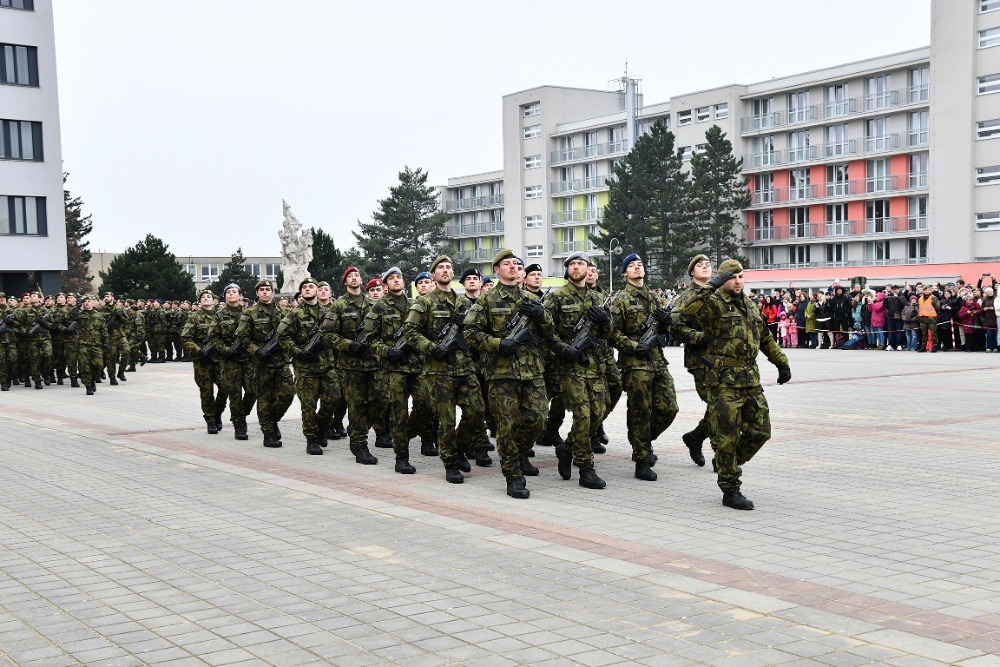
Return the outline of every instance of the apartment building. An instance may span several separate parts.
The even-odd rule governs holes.
[[[231,260],[231,256],[210,256],[176,255],[177,262],[194,279],[196,291],[207,287],[218,279],[226,264]],[[265,278],[276,282],[281,272],[281,257],[246,257],[243,269],[258,278]],[[88,267],[88,273],[94,277],[95,288],[99,288],[101,283],[100,273],[108,270],[112,261],[122,253],[104,252],[93,252]],[[293,293],[297,290],[292,290],[285,293]]]
[[[625,76],[607,91],[543,86],[503,97],[503,170],[476,177],[452,178],[442,190],[443,206],[453,216],[448,231],[465,228],[462,260],[489,265],[490,249],[509,246],[529,261],[541,262],[547,276],[562,274],[561,261],[570,252],[581,251],[607,259],[610,248],[597,248],[589,239],[601,223],[609,195],[605,182],[615,165],[656,120],[664,121],[688,159],[704,146],[706,129],[716,124],[727,134],[748,178],[753,202],[742,214],[746,225],[744,255],[750,259],[750,279],[761,286],[828,285],[830,281],[864,274],[878,280],[974,278],[1000,261],[1000,187],[1000,144],[1000,97],[1000,24],[1000,0],[934,0],[931,46],[752,84],[735,84],[673,97],[670,101],[646,105],[637,81]],[[453,205],[469,187],[489,187],[506,196],[490,205],[488,218],[502,224],[485,235],[482,227],[459,224]]]
[[[60,131],[56,71],[54,29],[51,0],[0,0],[0,292],[17,293],[28,290],[30,273],[45,292],[58,292],[61,272],[67,268]]]

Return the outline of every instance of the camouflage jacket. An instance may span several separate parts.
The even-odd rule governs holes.
[[[587,311],[590,305],[601,305],[600,297],[594,292],[585,287],[578,287],[567,281],[565,285],[550,293],[545,301],[544,306],[553,323],[556,335],[552,339],[554,358],[559,373],[568,377],[597,378],[604,376],[603,352],[599,350],[591,350],[585,353],[578,362],[568,362],[562,356],[563,352],[573,341],[575,335],[574,328],[581,319],[587,317]],[[612,326],[606,327],[593,327],[592,334],[606,345]]]
[[[404,291],[399,295],[387,294],[372,307],[365,320],[365,330],[369,332],[369,344],[375,355],[388,370],[407,373],[420,373],[422,369],[422,357],[419,352],[411,349],[400,362],[392,363],[388,361],[388,350],[402,340],[406,340],[403,335],[404,323],[412,303]]]
[[[238,325],[236,336],[242,340],[244,347],[256,364],[261,364],[260,360],[256,355],[257,349],[265,344],[272,333],[277,337],[277,330],[284,315],[283,311],[273,302],[269,304],[257,303],[243,310]],[[279,367],[287,364],[287,357],[283,349],[279,345],[271,357],[270,361],[263,365],[270,367]]]
[[[665,307],[666,303],[654,292],[644,286],[640,287],[627,282],[625,288],[614,297],[610,306],[610,311],[614,328],[611,341],[621,354],[617,365],[624,371],[633,370],[643,370],[652,371],[664,369],[668,363],[663,354],[660,343],[653,345],[649,358],[636,356],[634,352],[640,339],[645,332],[644,326],[656,327],[659,333],[664,334],[668,333],[669,325],[665,326],[650,317],[657,308]]]
[[[77,318],[79,342],[81,346],[102,347],[108,346],[108,337],[106,324],[104,315],[95,309],[89,311],[81,309]]]
[[[675,339],[684,344],[684,365],[692,373],[704,371],[706,367],[703,357],[705,352],[702,316],[705,301],[697,298],[702,289],[712,289],[707,287],[703,288],[696,283],[692,284],[680,294],[675,302],[671,315],[671,333]]]
[[[18,325],[16,313],[16,309],[9,308],[4,301],[0,306],[0,324],[3,324],[4,333],[0,334],[0,343],[12,344],[17,340],[17,330]]]
[[[694,299],[684,306],[681,316],[702,310],[698,316],[703,326],[705,348],[703,356],[706,366],[705,383],[710,386],[741,387],[756,387],[760,385],[759,369],[757,363],[758,352],[762,352],[776,366],[788,366],[788,360],[768,331],[766,321],[757,305],[744,294],[735,295],[708,287],[701,290]]]
[[[347,353],[348,346],[364,331],[366,318],[374,303],[363,294],[353,294],[347,293],[331,303],[323,318],[321,327],[327,346],[337,353],[338,368],[345,370],[370,371],[378,370],[380,365],[370,346],[360,355],[351,355]]]
[[[469,306],[469,300],[452,290],[446,291],[437,289],[415,300],[411,305],[404,324],[404,335],[410,344],[424,354],[424,374],[429,375],[463,376],[476,373],[476,369],[469,352],[464,350],[457,350],[442,362],[432,358],[431,351],[440,341],[442,332],[448,325],[461,326],[454,322],[455,315]]]
[[[503,379],[526,380],[540,379],[544,377],[546,345],[555,335],[553,322],[547,310],[541,320],[527,321],[527,327],[538,340],[537,344],[521,343],[513,356],[505,357],[499,353],[500,341],[508,335],[511,320],[518,314],[518,306],[525,298],[537,302],[538,298],[516,285],[507,285],[500,283],[484,296],[480,296],[470,310],[465,321],[465,337],[469,344],[485,354],[485,376],[490,380]]]
[[[147,334],[154,335],[161,333],[164,329],[164,315],[162,308],[148,307],[145,312],[144,319]],[[192,315],[196,312],[192,310]]]
[[[199,309],[191,314],[181,334],[182,347],[189,355],[197,361],[205,362],[210,360],[204,360],[197,356],[198,352],[209,342],[217,317],[215,309]]]
[[[212,330],[211,335],[214,345],[216,356],[221,359],[229,360],[228,353],[237,339],[237,330],[243,311],[242,306],[231,307],[227,305],[218,310],[215,325]],[[246,358],[244,353],[240,358]]]
[[[319,303],[311,304],[304,303],[299,306],[288,310],[278,325],[277,334],[279,338],[279,343],[286,354],[292,358],[293,365],[297,372],[303,372],[310,375],[322,375],[331,369],[329,356],[322,354],[311,360],[306,361],[295,358],[309,342],[320,325],[323,317]]]
[[[48,311],[41,305],[34,306],[28,305],[15,310],[15,319],[17,323],[17,332],[21,336],[30,340],[41,341],[51,340],[51,335],[49,329],[53,326],[52,321],[52,317]],[[37,322],[40,326],[35,334],[29,335]]]

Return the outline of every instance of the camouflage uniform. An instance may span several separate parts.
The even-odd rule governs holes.
[[[164,314],[162,309],[150,304],[147,308],[144,318],[145,328],[151,361],[158,363],[163,361],[161,339],[163,334],[164,324]],[[188,350],[188,344],[184,341],[185,350]],[[194,353],[189,352],[189,356]]]
[[[705,351],[704,345],[700,343],[702,339],[701,332],[704,326],[701,312],[705,302],[697,297],[702,289],[712,289],[692,283],[675,301],[671,319],[671,332],[674,338],[684,344],[684,365],[693,378],[697,394],[706,405],[705,413],[691,434],[691,440],[700,443],[708,436],[708,425],[710,398],[709,389],[705,383],[705,374],[708,368],[703,358]]]
[[[271,358],[263,359],[257,353],[259,348],[266,344],[269,335],[276,333],[284,313],[273,303],[267,304],[257,303],[244,310],[239,321],[237,336],[249,354],[253,364],[253,374],[256,398],[256,407],[260,428],[265,435],[275,435],[279,433],[278,423],[284,416],[291,404],[295,394],[294,382],[285,352],[278,346]]]
[[[610,307],[614,328],[611,341],[621,354],[618,363],[622,371],[624,389],[627,394],[627,422],[629,443],[632,447],[632,461],[653,464],[652,443],[674,420],[678,412],[674,383],[660,344],[653,345],[647,358],[635,355],[638,342],[644,332],[642,328],[656,309],[665,307],[665,303],[652,290],[629,283],[613,300]],[[650,324],[663,334],[666,327],[652,319]]]
[[[130,337],[129,356],[130,370],[135,370],[135,364],[140,363],[144,363],[144,347],[146,338],[145,321],[146,314],[142,309],[135,308],[133,312],[133,331]]]
[[[568,361],[562,355],[574,338],[574,327],[586,316],[590,305],[599,306],[601,302],[598,295],[584,286],[578,287],[570,282],[549,294],[544,305],[555,326],[556,334],[553,344],[556,371],[559,379],[559,395],[564,406],[573,416],[572,424],[565,446],[566,453],[562,455],[560,446],[556,454],[572,457],[572,462],[579,468],[593,468],[593,453],[591,441],[605,415],[608,403],[602,351],[592,349],[584,353],[578,362]],[[611,328],[594,326],[593,333],[600,341],[606,340]]]
[[[89,311],[81,309],[77,321],[77,334],[79,342],[79,351],[78,364],[80,381],[88,390],[88,394],[93,392],[103,366],[104,351],[108,343],[107,325],[104,315],[95,309]]]
[[[79,365],[80,343],[79,331],[80,325],[79,320],[81,309],[75,306],[64,305],[60,307],[59,326],[62,331],[63,341],[63,350],[66,373],[75,387],[79,374]]]
[[[16,320],[13,310],[8,307],[2,293],[0,293],[0,327],[3,331],[0,335],[0,387],[4,391],[8,391],[12,383],[16,378],[17,351],[16,342],[17,337],[16,328]]]
[[[228,396],[231,420],[238,433],[245,431],[246,419],[257,399],[252,369],[247,353],[241,350],[234,353],[232,349],[237,339],[237,331],[243,311],[242,306],[231,307],[226,305],[217,312],[216,321],[211,334],[215,349],[220,359],[222,390]],[[175,358],[180,359],[180,349]]]
[[[312,338],[314,329],[321,323],[323,315],[319,303],[309,304],[304,302],[301,306],[289,309],[282,319],[278,327],[279,342],[286,355],[293,359],[296,393],[301,405],[303,434],[310,445],[325,444],[325,435],[321,427],[330,422],[333,414],[334,404],[342,395],[341,386],[328,355],[320,354],[311,359],[303,358],[303,349]],[[318,451],[313,447],[312,452],[323,453]]]
[[[51,337],[48,329],[52,326],[45,308],[40,305],[28,305],[15,310],[15,318],[17,322],[17,328],[25,344],[24,350],[26,365],[26,370],[35,383],[35,387],[40,389],[44,372],[46,383],[50,382],[47,375],[52,367],[52,356]],[[37,329],[36,333],[31,334],[32,328]]]
[[[513,356],[504,356],[499,353],[501,340],[507,336],[509,322],[518,312],[518,307],[524,299],[537,300],[517,285],[499,284],[475,302],[465,320],[465,335],[470,344],[484,355],[486,376],[489,388],[489,399],[498,421],[497,449],[503,473],[508,480],[523,477],[522,463],[527,461],[529,451],[544,428],[547,402],[544,381],[546,342],[554,336],[554,326],[547,311],[540,320],[528,323],[528,327],[539,339],[537,344],[526,343],[519,346]]]
[[[724,492],[740,490],[741,465],[749,461],[770,437],[771,431],[767,402],[760,384],[757,356],[760,351],[777,367],[788,367],[787,358],[768,331],[766,321],[757,305],[744,294],[732,295],[725,290],[702,289],[682,310],[681,317],[696,317],[702,325],[704,355],[707,360],[704,380],[710,391],[708,427],[718,466],[718,485]]]
[[[365,328],[369,333],[369,342],[376,358],[381,361],[386,370],[386,394],[391,420],[392,446],[397,460],[409,461],[409,440],[416,435],[431,417],[426,401],[419,401],[421,386],[422,357],[412,346],[399,361],[389,361],[389,350],[401,340],[406,341],[402,336],[403,323],[412,304],[405,291],[399,295],[388,293],[372,307],[365,321]],[[409,401],[414,398],[413,409],[408,415]]]
[[[203,414],[207,424],[216,426],[221,420],[221,416],[225,409],[227,395],[223,388],[221,378],[221,367],[213,351],[206,359],[198,353],[208,343],[217,318],[215,311],[200,308],[191,314],[181,336],[184,348],[193,359],[194,380],[199,389]]]
[[[117,384],[116,376],[120,373],[122,355],[128,346],[124,331],[126,324],[126,317],[123,309],[118,307],[114,304],[110,305],[104,304],[97,309],[105,316],[108,329],[108,346],[106,350],[104,359],[110,384]]]
[[[607,388],[607,404],[605,416],[610,415],[617,405],[623,392],[622,374],[616,362],[613,346],[609,345],[603,348],[601,356],[604,366],[604,371]],[[607,290],[599,286],[591,288],[603,303],[608,297]],[[599,431],[603,426],[604,418],[598,426]]]
[[[379,361],[374,356],[370,347],[365,346],[356,354],[348,353],[349,347],[365,328],[365,319],[373,304],[363,293],[356,294],[346,293],[332,303],[323,318],[321,327],[327,346],[338,355],[338,367],[345,390],[348,412],[348,431],[351,453],[357,456],[367,450],[369,429],[379,422],[385,410],[383,388],[378,381]],[[329,421],[323,423],[324,429]]]
[[[413,301],[405,321],[404,334],[409,344],[424,354],[424,369],[431,405],[437,416],[438,426],[437,442],[442,461],[446,469],[458,467],[472,448],[484,425],[484,408],[481,391],[470,355],[467,351],[457,350],[442,361],[433,358],[432,351],[438,344],[442,332],[449,323],[457,325],[453,320],[468,301],[453,291],[435,290]],[[462,409],[461,421],[456,428],[456,405]]]

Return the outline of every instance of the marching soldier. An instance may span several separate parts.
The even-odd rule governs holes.
[[[426,374],[422,371],[424,365],[421,358],[421,371],[419,383],[419,390],[413,400],[413,412],[427,417],[424,421],[417,424],[421,442],[421,452],[422,456],[438,457],[439,453],[436,443],[438,430],[436,411],[431,408],[430,395]],[[414,279],[414,287],[419,298],[430,293],[435,289],[433,279],[430,273],[422,270]]]
[[[108,338],[107,325],[105,318],[95,307],[97,303],[97,296],[87,295],[83,299],[82,308],[77,317],[77,335],[79,343],[78,369],[80,379],[86,389],[86,395],[93,395],[96,390],[96,383],[104,364],[105,351],[108,346]]]
[[[77,304],[77,298],[75,294],[68,294],[60,321],[60,326],[63,331],[64,354],[66,363],[66,371],[71,382],[71,387],[76,388],[80,386],[78,380],[79,374],[80,348],[79,321],[81,309]]]
[[[218,362],[211,339],[212,331],[216,323],[217,317],[213,304],[215,295],[209,290],[203,290],[199,295],[199,309],[191,313],[181,335],[183,345],[193,361],[194,380],[199,390],[203,414],[209,434],[217,434],[222,427],[221,416],[225,408],[227,397],[221,381],[221,368]]]
[[[22,307],[15,311],[16,330],[20,333],[25,344],[23,352],[26,363],[26,376],[33,380],[35,389],[43,389],[43,384],[48,385],[52,382],[48,374],[52,367],[51,359],[52,355],[51,340],[49,329],[52,325],[51,318],[42,305],[39,293],[35,291],[28,293],[27,305],[22,300]]]
[[[9,391],[12,383],[16,378],[16,363],[17,359],[16,340],[16,319],[12,309],[8,304],[6,295],[0,291],[0,391]]]
[[[222,388],[228,398],[235,440],[248,440],[246,418],[256,401],[256,396],[250,363],[246,353],[237,343],[237,330],[243,313],[241,289],[233,282],[224,288],[224,298],[225,306],[218,311],[212,334],[212,341],[220,359]],[[180,361],[180,350],[175,358]],[[179,308],[175,313],[179,315]]]
[[[613,300],[610,306],[614,329],[611,341],[621,354],[618,363],[621,370],[624,389],[627,394],[627,418],[628,436],[632,449],[632,459],[635,463],[635,478],[654,482],[658,477],[652,467],[656,462],[651,443],[670,426],[678,412],[674,383],[663,354],[660,335],[669,329],[670,311],[661,299],[644,285],[645,270],[641,258],[633,252],[622,261],[621,270],[627,281],[626,286]]]
[[[612,413],[621,397],[623,390],[621,373],[616,362],[613,346],[604,347],[602,356],[606,381],[608,388],[607,396],[608,404],[606,409],[605,418]],[[598,284],[599,274],[599,269],[593,260],[588,259],[588,267],[586,283],[588,288],[595,291],[602,302],[607,296],[607,292]],[[603,418],[591,443],[592,448],[595,453],[605,453],[609,439],[603,427]]]

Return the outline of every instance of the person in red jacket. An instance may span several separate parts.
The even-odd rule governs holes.
[[[778,337],[778,320],[779,310],[775,300],[769,295],[765,295],[761,305],[761,310],[767,324],[768,330],[773,338],[777,343]]]
[[[967,352],[971,352],[973,348],[972,342],[975,332],[976,334],[975,320],[980,317],[982,307],[972,294],[966,294],[957,316],[959,339],[961,344]]]
[[[875,335],[877,349],[882,350],[886,348],[885,334],[886,316],[885,306],[884,302],[885,296],[884,292],[878,292],[875,297],[867,306],[871,316],[871,326],[872,330]]]

